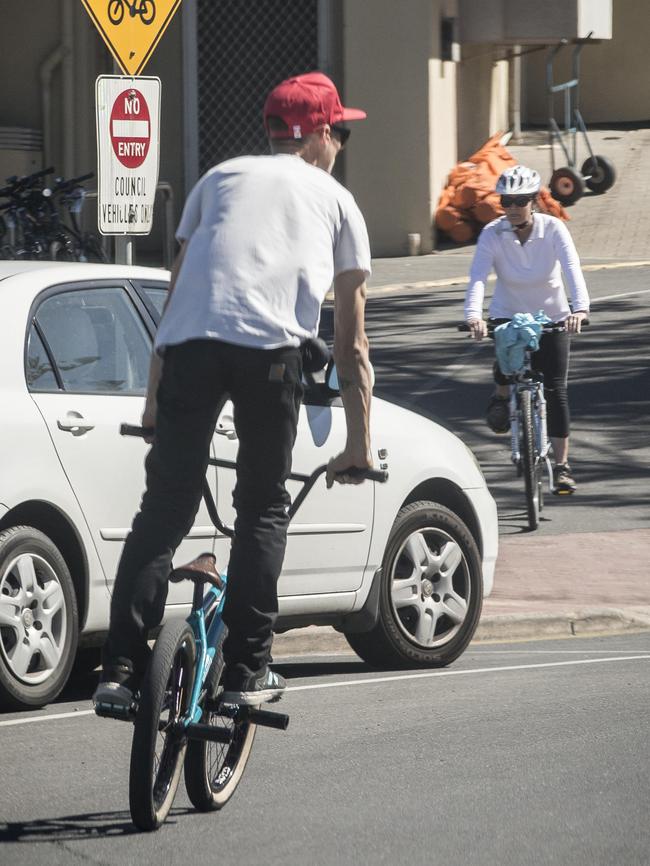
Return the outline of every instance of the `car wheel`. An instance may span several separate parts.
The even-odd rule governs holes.
[[[78,617],[75,591],[67,565],[57,547],[41,532],[31,527],[19,526],[0,532],[0,706],[13,709],[40,707],[52,701],[60,692],[68,679],[76,651],[78,635]]]
[[[436,503],[421,501],[404,506],[397,515],[385,550],[380,577],[379,614],[376,624],[370,632],[345,634],[349,644],[364,661],[375,666],[411,666],[436,667],[448,665],[465,650],[478,625],[482,606],[482,575],[481,560],[475,541],[465,524],[449,509]]]

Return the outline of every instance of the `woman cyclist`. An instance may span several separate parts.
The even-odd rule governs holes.
[[[489,309],[489,321],[493,326],[509,320],[517,313],[535,314],[541,310],[555,323],[565,322],[566,331],[546,332],[541,336],[539,348],[532,356],[533,369],[543,374],[547,408],[547,421],[554,457],[554,493],[573,493],[576,487],[568,461],[570,420],[567,387],[570,334],[579,333],[589,310],[589,298],[578,255],[568,229],[559,218],[537,212],[535,207],[540,185],[539,173],[520,164],[503,172],[495,186],[506,214],[484,227],[480,235],[470,272],[470,280],[465,302],[465,319],[473,337],[480,341],[487,333],[487,323],[483,318],[483,302],[487,278],[493,269],[496,274],[496,283]],[[501,372],[495,360],[494,368],[495,392],[487,404],[487,423],[494,432],[505,433],[509,430],[509,380]],[[562,280],[563,273],[573,302],[570,309]]]

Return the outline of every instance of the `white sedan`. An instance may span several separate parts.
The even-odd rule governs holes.
[[[120,553],[143,490],[145,443],[119,434],[120,422],[140,424],[152,342],[167,288],[168,272],[139,267],[35,262],[0,262],[0,705],[6,708],[42,706],[55,698],[68,679],[73,663],[101,644],[108,622],[111,589]],[[327,488],[321,478],[291,523],[283,573],[279,583],[280,609],[279,631],[311,624],[329,624],[342,631],[360,657],[374,666],[446,666],[464,651],[478,625],[483,597],[491,592],[497,549],[497,511],[475,457],[458,437],[427,419],[375,397],[372,407],[372,445],[375,464],[389,470],[389,482]],[[339,396],[316,382],[306,388],[293,463],[294,472],[307,474],[342,449],[345,437],[344,413]],[[177,565],[211,549],[222,567],[227,564],[229,539],[216,531],[203,505],[190,533],[176,555]],[[230,404],[224,405],[213,437],[213,456],[233,460],[238,449]],[[225,523],[232,523],[232,471],[211,467],[207,477]],[[189,611],[191,585],[172,584],[166,616]]]

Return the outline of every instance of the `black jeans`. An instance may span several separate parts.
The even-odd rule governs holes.
[[[218,412],[227,394],[233,401],[235,427],[239,442],[234,503],[237,514],[228,572],[228,588],[223,617],[228,629],[223,655],[231,670],[244,676],[259,672],[269,660],[273,628],[278,615],[277,586],[286,546],[288,494],[284,485],[291,470],[291,453],[295,440],[301,396],[302,363],[299,348],[264,350],[236,346],[213,340],[198,340],[167,348],[159,390],[155,439],[146,459],[146,490],[121,556],[113,591],[109,632],[104,649],[104,668],[121,663],[142,676],[149,658],[148,633],[161,622],[164,611],[173,554],[193,524],[201,499],[201,489]]]
[[[547,430],[550,437],[564,438],[569,436],[570,426],[570,417],[567,386],[570,349],[569,333],[565,331],[549,332],[541,334],[538,350],[531,355],[531,365],[534,371],[544,374],[544,392],[547,403]],[[496,360],[494,366],[494,379],[497,384],[505,385],[511,380],[502,373]],[[489,320],[496,325],[510,320]]]

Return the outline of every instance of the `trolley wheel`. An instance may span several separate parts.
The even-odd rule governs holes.
[[[522,391],[520,398],[520,448],[525,488],[528,523],[531,531],[537,529],[540,515],[540,479],[541,467],[536,459],[536,452],[535,445],[531,395],[529,391]]]
[[[163,629],[158,637],[144,682],[138,712],[135,719],[130,768],[129,798],[132,818],[136,827],[146,831],[155,830],[163,823],[172,805],[181,774],[187,743],[186,739],[175,730],[175,723],[180,721],[189,704],[194,674],[195,652],[194,634],[186,621],[171,620]]]
[[[597,155],[586,160],[582,166],[581,173],[586,179],[586,186],[593,192],[597,194],[603,193],[612,187],[616,179],[616,174],[614,166],[611,161],[602,156]]]
[[[569,205],[573,204],[583,196],[585,187],[583,176],[570,167],[563,167],[554,171],[550,180],[549,185],[550,191],[554,198],[564,205]]]

